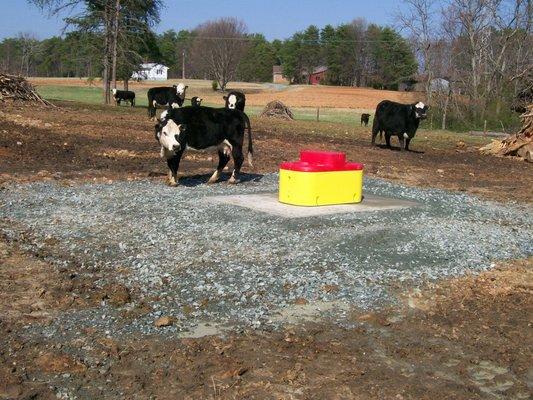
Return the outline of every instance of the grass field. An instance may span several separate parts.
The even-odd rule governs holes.
[[[38,92],[44,97],[49,100],[64,101],[71,101],[92,104],[101,104],[103,95],[102,89],[98,87],[79,86],[47,85],[37,86]],[[361,112],[367,112],[372,110],[366,110],[343,108],[321,107],[319,113],[320,122],[333,122],[349,124],[354,124],[359,123]],[[315,121],[317,117],[317,109],[310,107],[291,107],[296,120]],[[194,91],[189,91],[188,96],[197,95],[201,95],[205,100],[203,105],[215,107],[219,107],[223,106],[222,94],[220,94],[220,102],[216,102],[216,97],[212,96],[207,97],[201,93],[190,93]],[[136,107],[147,107],[147,88],[140,88],[135,90],[136,94]],[[251,116],[255,116],[259,115],[264,106],[258,105],[251,105],[247,107],[247,113]]]

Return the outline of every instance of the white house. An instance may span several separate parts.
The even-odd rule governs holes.
[[[144,63],[139,66],[139,70],[132,74],[132,79],[137,80],[167,80],[168,72],[169,68],[161,64],[155,63]]]

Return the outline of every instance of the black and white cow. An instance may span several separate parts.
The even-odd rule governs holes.
[[[121,101],[130,102],[131,107],[135,107],[135,93],[131,91],[122,90],[118,90],[115,88],[113,89],[112,90],[112,95],[116,105],[120,105]]]
[[[197,96],[195,96],[191,98],[191,106],[201,106],[203,99]]]
[[[371,115],[367,113],[362,113],[361,116],[361,126],[365,125],[365,127],[368,126],[369,120]]]
[[[244,112],[244,111],[246,100],[244,93],[237,91],[230,91],[227,96],[222,96],[225,101],[225,107],[229,109],[236,109],[241,111]]]
[[[214,183],[218,181],[223,170],[232,156],[234,163],[234,169],[228,183],[235,183],[239,182],[239,174],[244,160],[243,147],[245,129],[248,128],[248,162],[252,167],[252,160],[253,152],[251,130],[245,114],[238,110],[231,110],[223,108],[214,108],[198,106],[168,109],[163,117],[155,127],[155,135],[161,146],[161,156],[166,159],[169,170],[169,183],[172,187],[177,185],[177,173],[181,157],[186,150],[203,150],[214,147],[218,149],[219,162],[216,170],[207,183]]]
[[[421,102],[410,104],[402,104],[387,100],[384,100],[377,105],[372,130],[372,145],[375,145],[375,140],[378,133],[380,133],[380,140],[382,133],[385,133],[387,147],[391,148],[390,143],[390,137],[394,135],[398,136],[401,150],[408,150],[410,142],[414,136],[419,126],[420,120],[425,119],[427,115],[428,106]]]
[[[174,108],[177,108],[182,106],[185,100],[185,92],[188,87],[182,83],[169,87],[158,87],[150,88],[147,93],[148,99],[148,117],[155,120],[157,106],[166,106]]]

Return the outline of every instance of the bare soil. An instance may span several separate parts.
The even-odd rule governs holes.
[[[530,399],[533,384],[531,318],[533,310],[533,259],[511,261],[485,273],[443,281],[416,291],[399,285],[396,289],[400,305],[370,313],[353,310],[345,328],[323,321],[287,326],[282,332],[238,332],[223,338],[212,336],[196,339],[178,339],[159,336],[115,340],[88,328],[82,338],[65,344],[59,337],[27,337],[25,326],[50,324],[56,314],[73,309],[99,307],[104,297],[118,308],[131,300],[127,289],[118,285],[99,289],[90,278],[78,276],[74,269],[53,267],[43,260],[43,254],[29,254],[17,243],[0,241],[0,399],[53,399],[60,398],[105,399]],[[0,186],[16,182],[53,179],[63,184],[122,179],[164,179],[165,167],[144,110],[97,107],[65,103],[57,110],[6,104],[0,115]],[[369,128],[309,123],[275,122],[257,119],[253,121],[256,172],[274,172],[281,161],[296,158],[301,148],[336,149],[346,151],[350,159],[365,163],[366,174],[405,183],[465,191],[488,199],[531,203],[533,182],[530,163],[479,155],[477,149],[480,140],[422,131],[412,142],[413,152],[400,152],[370,146]],[[190,154],[180,168],[187,175],[211,172],[215,165],[214,154]]]
[[[490,199],[505,201],[531,202],[533,182],[532,165],[512,158],[498,158],[480,154],[478,148],[484,139],[447,133],[420,131],[412,142],[413,151],[403,152],[370,146],[370,127],[297,121],[277,121],[270,119],[254,118],[252,122],[255,154],[255,173],[275,172],[282,161],[297,159],[300,149],[322,149],[344,151],[350,160],[365,163],[365,174],[413,185],[434,187],[467,192]],[[160,159],[158,145],[154,137],[153,122],[148,121],[144,109],[117,108],[63,103],[63,107],[57,110],[14,105],[7,105],[0,114],[0,182],[27,181],[38,179],[87,180],[134,179],[152,177],[163,180],[167,170],[164,161]],[[210,173],[217,165],[216,153],[191,153],[185,156],[179,172],[188,175]],[[251,171],[247,165],[243,172]]]

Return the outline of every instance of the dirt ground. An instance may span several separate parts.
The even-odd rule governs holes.
[[[288,122],[256,118],[252,119],[255,157],[255,173],[276,171],[282,161],[297,159],[300,149],[322,149],[345,151],[349,160],[365,163],[365,174],[418,186],[428,186],[466,192],[494,200],[532,202],[533,173],[531,164],[509,158],[497,158],[479,154],[480,139],[445,133],[420,131],[412,142],[412,152],[403,152],[370,146],[370,127],[363,127],[299,121]],[[162,179],[167,170],[165,164],[159,157],[158,145],[154,138],[153,123],[147,120],[144,109],[116,108],[63,103],[60,109],[54,110],[8,105],[0,113],[0,182],[29,181],[36,179],[85,180],[133,179],[151,177]],[[189,153],[180,166],[180,172],[187,175],[210,173],[217,166],[216,154]],[[246,163],[243,172],[250,171]]]
[[[397,306],[370,313],[353,310],[344,328],[324,321],[287,326],[280,332],[245,331],[222,338],[178,339],[160,336],[131,338],[117,341],[96,330],[87,329],[82,338],[66,343],[59,337],[29,337],[24,334],[28,325],[50,323],[57,314],[72,309],[92,309],[106,299],[117,308],[134,300],[124,286],[96,287],[93,278],[80,277],[74,268],[56,268],[43,261],[44,254],[24,252],[22,243],[14,243],[0,239],[0,367],[0,399],[439,399],[529,399],[533,391],[531,316],[533,311],[533,259],[511,261],[479,275],[450,279],[415,290],[399,286],[394,288],[400,302]],[[163,180],[166,170],[153,135],[153,123],[147,121],[144,110],[106,108],[63,103],[61,109],[53,110],[7,104],[0,113],[0,185],[38,180],[56,180],[62,184],[144,178]],[[532,201],[533,174],[529,163],[480,155],[476,148],[480,140],[422,131],[412,142],[413,153],[370,147],[369,128],[309,123],[283,123],[254,119],[255,173],[275,171],[281,161],[295,158],[301,148],[334,149],[347,151],[349,159],[365,163],[366,174],[414,185],[464,191],[492,200],[528,203]],[[180,168],[183,175],[211,173],[216,161],[211,154],[190,154]]]

